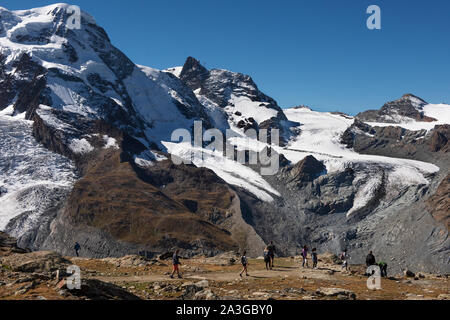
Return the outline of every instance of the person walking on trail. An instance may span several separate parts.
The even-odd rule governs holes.
[[[270,264],[271,261],[270,252],[268,248],[269,247],[265,247],[263,254],[265,264],[266,268],[266,270],[267,270],[271,269]]]
[[[173,278],[176,271],[178,278],[182,278],[179,269],[180,264],[181,266],[180,258],[178,254],[179,252],[178,248],[174,253],[172,258],[172,262],[173,268],[172,273],[170,276],[170,278]]]
[[[373,255],[372,251],[369,251],[369,253],[366,258],[366,266],[368,267],[372,265],[375,265],[376,264],[376,260],[374,255]]]
[[[341,254],[340,259],[342,262],[342,268],[346,270],[348,270],[348,262],[349,256],[347,250],[348,249],[344,249],[344,250]]]
[[[305,267],[305,263],[307,268],[308,268],[308,263],[307,259],[308,249],[306,245],[305,245],[302,250],[302,254],[301,252],[302,258],[302,267]]]
[[[275,245],[274,246],[273,241],[272,240],[268,246],[267,245],[268,252],[269,250],[270,266],[269,264],[270,269],[272,269],[274,265],[274,258],[276,250]]]
[[[246,276],[249,276],[248,271],[248,260],[246,256],[246,251],[244,251],[242,256],[241,257],[241,263],[243,267],[243,268],[240,274],[239,274],[241,278],[242,276],[242,275],[245,271]]]
[[[81,248],[80,244],[77,242],[76,242],[74,246],[74,249],[77,257],[79,257],[79,251]]]
[[[383,261],[380,261],[378,264],[378,265],[380,268],[380,276],[383,277],[387,277],[387,263]]]
[[[317,269],[318,258],[316,248],[313,248],[311,252],[311,254],[313,265],[313,269]]]

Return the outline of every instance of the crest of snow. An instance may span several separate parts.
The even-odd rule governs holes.
[[[117,140],[114,138],[107,135],[103,135],[103,139],[105,144],[103,148],[106,149],[110,148],[119,149],[119,145],[117,144]]]
[[[119,106],[124,107],[122,101],[116,98],[111,97],[112,100],[119,105]]]
[[[450,105],[444,104],[426,104],[421,109],[425,116],[431,117],[437,120],[431,122],[417,121],[413,119],[406,117],[401,117],[395,120],[400,123],[370,122],[366,123],[372,126],[386,127],[389,126],[398,126],[412,131],[425,130],[432,130],[437,125],[450,124]]]
[[[273,201],[272,195],[280,196],[279,192],[272,187],[268,182],[264,180],[260,174],[248,167],[233,160],[231,160],[223,156],[222,153],[200,148],[193,148],[190,143],[178,143],[164,142],[164,144],[172,155],[184,159],[191,159],[192,163],[198,167],[205,167],[212,170],[221,178],[231,185],[235,185],[245,189],[263,201],[269,202]]]
[[[75,153],[80,154],[85,154],[93,151],[94,149],[94,147],[84,138],[80,139],[71,139],[68,146],[70,150],[71,150]]]
[[[174,67],[163,70],[165,72],[166,72],[170,73],[176,76],[177,77],[179,77],[183,68],[183,66],[176,66],[178,67]]]
[[[138,155],[135,155],[134,158],[135,163],[141,167],[148,167],[153,166],[155,161],[162,161],[167,160],[167,157],[156,152],[154,152],[150,150],[146,150]]]

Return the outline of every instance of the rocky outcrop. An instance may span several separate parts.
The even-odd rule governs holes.
[[[429,147],[432,152],[441,152],[446,153],[450,151],[450,125],[436,125],[432,133],[428,143]]]
[[[18,272],[52,272],[58,270],[62,270],[69,266],[70,262],[58,254],[54,252],[46,251],[38,251],[40,252],[18,253],[13,254],[0,258],[0,264],[6,266],[12,270]]]
[[[16,239],[9,236],[9,235],[5,233],[0,231],[0,257],[5,256],[16,253],[24,253],[28,251],[26,250],[21,248],[17,246],[17,241]]]
[[[448,174],[442,181],[439,185],[436,191],[427,201],[427,205],[428,209],[434,218],[438,221],[444,224],[450,232],[450,196],[449,198],[450,192],[450,174]]]
[[[305,182],[311,182],[322,174],[326,174],[326,168],[322,163],[312,156],[308,156],[291,167],[289,174],[292,182],[296,182],[300,183]]]
[[[365,122],[376,122],[399,123],[405,118],[414,119],[412,120],[428,122],[435,121],[437,119],[425,116],[421,110],[423,106],[427,104],[425,101],[418,97],[411,94],[405,94],[400,99],[386,103],[380,110],[371,110],[365,111],[356,115],[356,118]]]

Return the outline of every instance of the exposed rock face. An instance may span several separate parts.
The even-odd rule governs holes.
[[[442,152],[446,153],[450,151],[450,142],[449,144],[450,136],[450,125],[437,125],[433,131],[428,143],[431,151],[434,152]]]
[[[449,198],[450,190],[450,174],[448,174],[442,181],[439,185],[434,195],[431,196],[427,201],[427,205],[428,209],[433,216],[436,220],[442,222],[447,228],[447,230],[450,230],[450,196]]]
[[[7,234],[3,232],[0,231],[0,256],[4,256],[9,255],[15,253],[23,253],[27,252],[26,250],[18,247],[17,245],[17,241],[16,239],[11,237]]]
[[[429,122],[437,120],[430,117],[425,116],[421,110],[422,107],[427,104],[424,100],[411,94],[404,94],[400,99],[390,102],[386,103],[380,110],[370,110],[360,113],[356,116],[359,120],[369,122],[380,122],[397,123],[401,121],[404,117],[420,121],[424,121]]]

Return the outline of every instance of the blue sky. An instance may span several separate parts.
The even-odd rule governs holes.
[[[360,0],[271,1],[259,0],[229,0],[225,1],[205,0],[129,0],[125,1],[73,0],[70,4],[76,4],[95,17],[97,23],[105,29],[114,44],[136,63],[162,69],[183,64],[187,56],[196,56],[207,68],[221,68],[248,74],[253,77],[260,89],[277,100],[280,106],[287,107],[303,104],[317,110],[330,111],[338,110],[353,114],[368,109],[378,109],[387,101],[396,99],[405,93],[413,93],[432,103],[450,102],[450,0],[423,1],[409,0],[370,1]],[[381,7],[381,30],[367,30],[366,25],[366,9],[371,3]],[[9,9],[23,9],[51,4],[53,1],[27,0],[2,0],[0,5]]]

